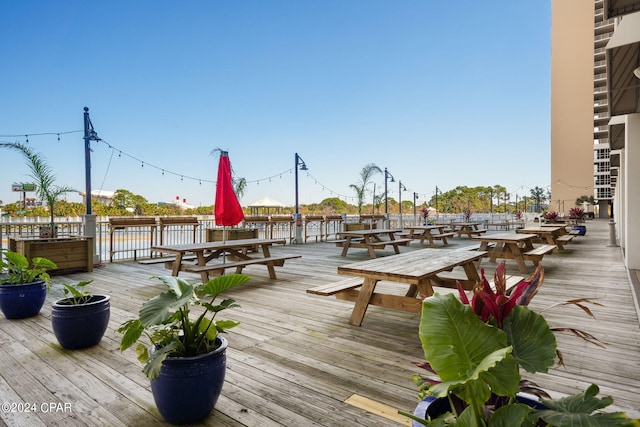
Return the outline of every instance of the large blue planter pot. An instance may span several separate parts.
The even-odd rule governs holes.
[[[435,418],[451,410],[448,398],[436,398],[433,396],[426,396],[416,407],[413,413],[416,417],[427,419],[427,417]],[[523,393],[517,393],[516,400],[520,403],[526,404],[532,408],[542,410],[547,408],[543,406],[535,396]],[[412,427],[422,427],[423,425],[416,421],[412,421]]]
[[[210,414],[214,407],[221,392],[224,381],[226,369],[226,350],[228,343],[224,337],[217,336],[220,345],[215,351],[202,355],[191,357],[169,357],[164,360],[159,377],[151,382],[151,387],[156,405],[162,417],[168,422],[174,424],[189,424],[197,422]]]
[[[52,326],[55,336],[62,347],[66,349],[80,349],[90,347],[99,343],[103,336],[107,328],[110,316],[110,297],[106,295],[102,295],[97,294],[91,296],[90,300],[86,303],[74,305],[69,303],[69,299],[67,298],[56,301],[52,304]]]
[[[573,225],[572,229],[578,231],[578,235],[580,236],[584,236],[585,235],[587,230],[585,225]]]
[[[40,311],[45,301],[47,289],[45,281],[39,281],[25,284],[10,284],[6,283],[0,284],[0,308],[7,319],[18,319],[31,317],[37,315]]]

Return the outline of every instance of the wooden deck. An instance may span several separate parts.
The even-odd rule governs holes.
[[[369,258],[366,251],[355,251],[344,258],[332,243],[312,243],[296,246],[273,247],[273,255],[303,255],[289,262],[278,273],[278,280],[271,280],[262,266],[248,266],[245,271],[254,280],[230,293],[243,307],[222,314],[243,323],[229,334],[227,378],[215,410],[201,425],[214,426],[344,426],[348,425],[389,426],[408,425],[402,416],[393,420],[397,408],[412,410],[418,398],[410,375],[419,371],[412,363],[424,359],[417,334],[419,315],[371,306],[361,327],[348,325],[353,303],[305,293],[307,289],[338,280],[337,266]],[[132,350],[121,354],[118,348],[120,337],[115,331],[122,322],[133,317],[142,302],[162,290],[161,284],[148,278],[169,273],[161,264],[147,265],[130,262],[109,264],[86,273],[54,278],[56,282],[94,279],[93,291],[112,295],[112,315],[108,331],[100,345],[81,351],[64,351],[57,344],[50,325],[50,304],[57,296],[49,295],[41,314],[31,319],[13,320],[0,319],[0,394],[3,402],[35,404],[36,413],[0,412],[0,426],[155,426],[163,423],[155,407],[149,385]],[[536,383],[554,395],[577,392],[593,382],[599,385],[602,393],[614,396],[616,408],[640,418],[640,325],[629,276],[623,265],[620,247],[608,247],[608,227],[605,221],[589,221],[587,235],[575,238],[562,253],[545,256],[545,283],[531,305],[539,310],[570,298],[595,297],[605,306],[592,308],[597,318],[593,321],[574,307],[554,307],[544,313],[552,326],[572,326],[587,330],[608,344],[603,350],[564,333],[557,337],[566,365],[535,376]],[[477,242],[454,238],[442,251],[477,246]],[[495,264],[483,259],[482,266],[492,278]],[[199,280],[198,274],[181,273],[186,279]],[[404,252],[428,247],[414,243]],[[519,274],[508,262],[508,273]],[[379,255],[393,256],[390,248]]]

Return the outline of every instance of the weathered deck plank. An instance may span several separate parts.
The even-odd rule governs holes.
[[[222,314],[242,323],[229,334],[227,379],[215,412],[200,425],[230,426],[335,425],[398,426],[396,422],[344,402],[353,396],[411,411],[418,397],[410,376],[418,370],[412,363],[423,359],[417,332],[420,315],[377,307],[370,307],[362,327],[348,325],[353,303],[305,293],[307,289],[339,280],[337,266],[369,258],[366,253],[355,252],[343,258],[335,247],[322,242],[273,248],[274,255],[303,255],[300,259],[291,260],[280,270],[278,280],[270,280],[263,266],[249,266],[244,270],[253,280],[230,293],[242,307]],[[154,405],[150,389],[132,350],[120,354],[118,325],[134,316],[143,301],[163,290],[162,284],[150,276],[170,274],[161,264],[143,265],[131,262],[109,264],[90,272],[54,278],[56,282],[93,279],[92,290],[112,296],[112,315],[106,335],[99,346],[77,352],[59,348],[50,327],[51,303],[57,296],[50,294],[40,316],[16,321],[0,320],[0,393],[4,401],[71,404],[70,412],[0,413],[0,426],[76,425],[81,426],[124,425],[149,426],[163,423]],[[640,417],[640,327],[629,280],[619,248],[609,248],[607,222],[589,221],[587,236],[577,237],[565,252],[544,257],[545,283],[531,305],[538,311],[569,298],[594,297],[604,306],[591,307],[597,319],[590,319],[575,307],[555,306],[544,313],[551,326],[571,326],[586,330],[606,343],[606,349],[598,348],[568,334],[557,334],[566,365],[532,377],[541,387],[556,395],[578,392],[592,382],[615,398],[616,407]],[[454,239],[439,251],[477,246],[476,242]],[[379,286],[401,296],[405,289],[383,281]],[[483,260],[482,265],[491,279],[496,264]],[[197,274],[181,273],[187,280],[199,281]],[[379,251],[380,256],[392,256],[393,250]],[[517,273],[514,265],[507,264],[508,273]],[[404,251],[422,249],[418,247],[404,247]]]

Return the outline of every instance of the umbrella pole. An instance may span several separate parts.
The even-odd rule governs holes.
[[[226,243],[226,237],[227,232],[226,230],[226,226],[223,225],[223,245],[227,244]],[[227,263],[226,262],[226,250],[223,249],[223,264]],[[224,270],[223,271],[224,273]]]

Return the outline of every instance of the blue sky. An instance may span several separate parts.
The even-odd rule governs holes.
[[[358,183],[360,170],[369,162],[388,169],[397,181],[389,184],[389,196],[398,199],[398,179],[407,187],[403,200],[418,192],[418,202],[431,197],[437,185],[443,192],[460,185],[504,185],[512,194],[529,195],[529,187],[550,185],[550,1],[445,2],[406,0],[121,1],[24,1],[0,2],[0,48],[3,64],[0,70],[0,141],[27,142],[49,160],[59,183],[85,189],[83,133],[55,134],[83,129],[83,107],[89,107],[92,122],[102,142],[92,144],[92,189],[127,189],[153,202],[183,199],[194,205],[213,205],[217,158],[210,153],[217,148],[228,149],[235,174],[250,181],[241,203],[246,206],[265,196],[294,205],[294,156],[297,151],[310,170],[300,173],[299,194],[301,205],[336,196],[355,204],[350,184]],[[10,190],[12,181],[28,181],[28,170],[18,152],[1,151],[0,200],[8,204],[20,198]],[[375,180],[379,193],[384,181],[381,174]],[[70,194],[68,200],[81,201],[77,195]]]

